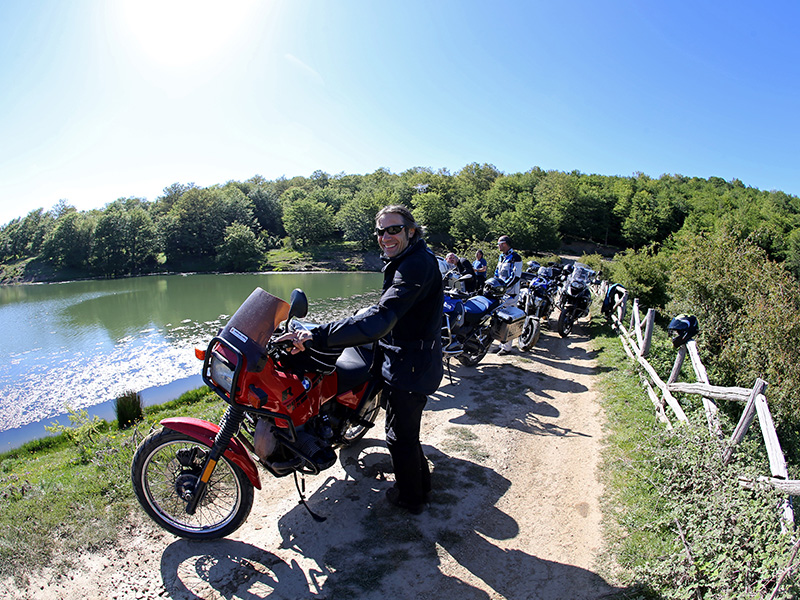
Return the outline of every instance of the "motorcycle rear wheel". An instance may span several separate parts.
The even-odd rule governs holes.
[[[569,309],[565,309],[561,311],[558,320],[558,333],[563,338],[569,336],[572,331],[574,323],[574,317],[572,311]]]
[[[240,527],[250,513],[254,499],[253,485],[243,471],[224,456],[220,458],[208,483],[206,490],[193,516],[186,512],[187,501],[182,498],[181,492],[192,488],[198,479],[209,447],[183,433],[165,428],[149,435],[138,447],[132,462],[131,472],[134,491],[138,500],[147,514],[162,528],[180,537],[196,540],[209,540],[225,537]]]
[[[541,326],[539,320],[531,317],[527,317],[521,334],[517,341],[518,347],[524,351],[528,351],[537,344],[541,331]]]
[[[457,359],[465,366],[469,367],[476,366],[486,355],[491,344],[491,339],[486,338],[488,343],[477,348],[477,349],[465,350],[457,356]]]
[[[366,423],[374,424],[380,411],[380,401],[381,395],[379,392],[369,401],[364,409],[360,422],[351,424],[346,428],[342,434],[343,446],[349,446],[362,438],[371,427]]]

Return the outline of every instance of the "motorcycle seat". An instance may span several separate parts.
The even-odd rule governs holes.
[[[337,383],[337,394],[350,390],[368,381],[370,377],[370,368],[372,364],[373,354],[372,344],[365,346],[350,347],[345,349],[336,361]]]

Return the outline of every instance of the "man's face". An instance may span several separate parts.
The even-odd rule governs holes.
[[[380,247],[387,257],[392,258],[400,254],[408,247],[410,238],[415,232],[414,228],[409,229],[404,226],[404,222],[401,215],[393,213],[384,213],[378,220],[376,224],[377,229],[383,230],[383,233],[376,236]],[[398,231],[395,235],[385,230],[395,226],[403,226],[402,230]]]
[[[509,246],[507,242],[503,241],[498,241],[498,248],[502,254],[504,254],[508,252],[509,248]]]

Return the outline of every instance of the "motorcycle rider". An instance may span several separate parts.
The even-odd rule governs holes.
[[[497,266],[493,275],[500,279],[506,285],[506,289],[504,301],[504,306],[515,306],[517,301],[515,297],[519,294],[523,263],[522,258],[517,252],[512,249],[510,237],[506,235],[501,235],[497,242],[500,253]],[[512,343],[510,340],[501,344],[496,354],[501,355],[508,354],[512,349]]]
[[[472,277],[463,281],[464,289],[467,292],[471,293],[476,291],[476,274],[472,264],[467,258],[460,258],[453,252],[447,254],[445,259],[451,269],[455,269],[461,276],[466,275],[472,275]]]
[[[395,472],[395,485],[386,492],[388,502],[416,514],[421,513],[431,488],[430,471],[419,440],[422,413],[429,395],[437,390],[443,374],[441,327],[444,298],[441,275],[436,257],[428,248],[410,211],[404,206],[394,205],[382,208],[376,215],[376,236],[385,261],[382,294],[379,303],[356,315],[319,326],[311,331],[296,331],[283,337],[294,342],[294,352],[305,350],[305,343],[315,348],[340,348],[378,342],[378,354],[375,361],[385,382],[382,397],[386,410],[386,441]]]

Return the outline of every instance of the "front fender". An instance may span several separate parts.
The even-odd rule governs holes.
[[[188,435],[204,445],[211,447],[220,428],[216,424],[193,417],[174,417],[165,419],[160,422],[163,427]],[[261,489],[261,483],[257,467],[246,448],[234,437],[223,454],[232,462],[241,468],[255,488]]]

